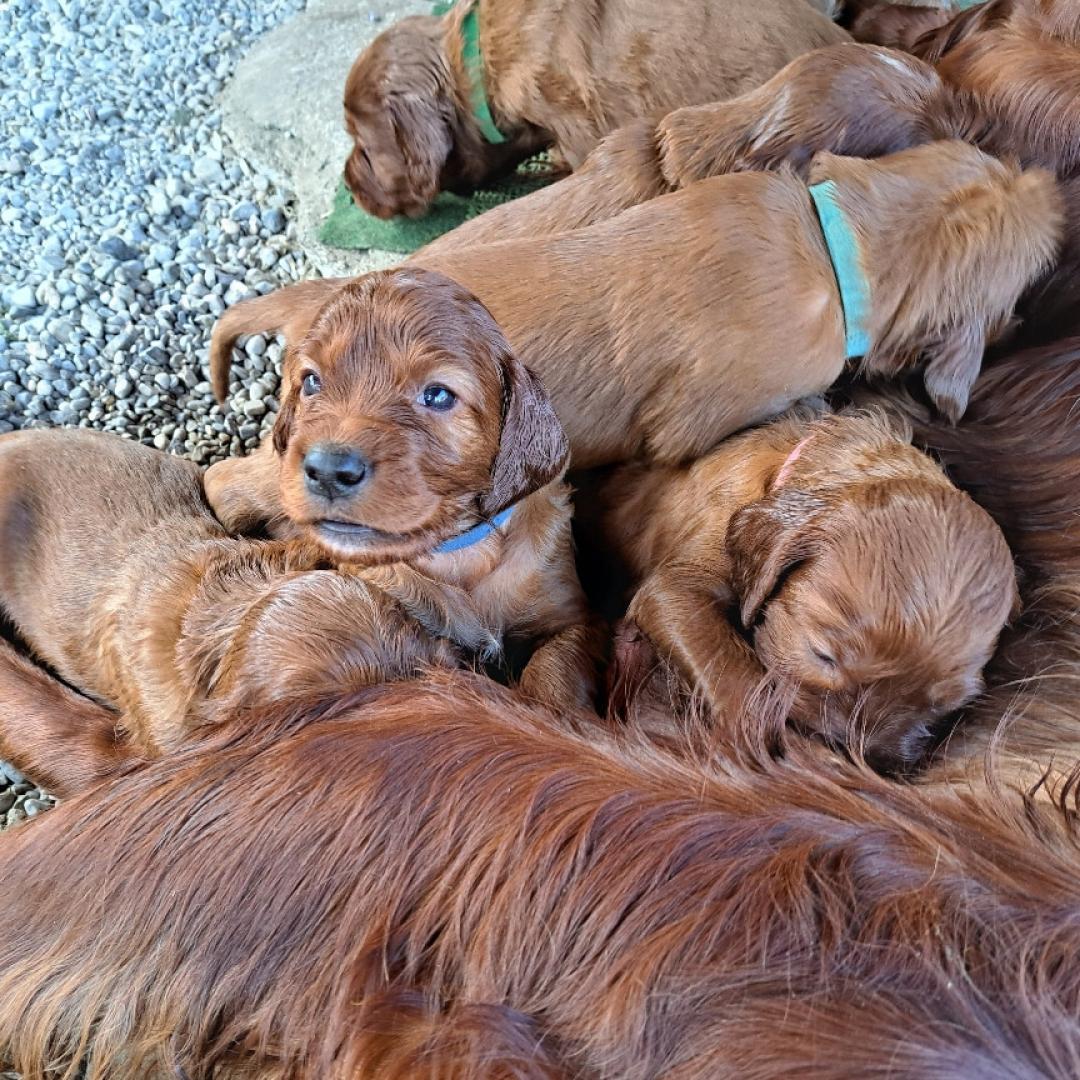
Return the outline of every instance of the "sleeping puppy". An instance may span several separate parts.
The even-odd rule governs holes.
[[[741,173],[705,180],[573,233],[488,244],[418,260],[452,277],[483,300],[516,350],[542,378],[569,439],[575,469],[644,458],[674,464],[700,456],[737,430],[777,415],[803,397],[826,390],[852,359],[863,374],[886,379],[921,369],[930,399],[952,421],[962,415],[987,343],[1001,332],[1025,288],[1050,264],[1061,234],[1061,200],[1054,178],[1039,170],[1024,173],[961,142],[938,142],[870,161],[819,154],[810,168],[811,187],[787,173]],[[214,329],[210,366],[218,393],[225,389],[232,344],[239,335],[284,326],[294,335],[314,320],[321,305],[343,287],[343,279],[326,279],[243,302],[227,312]]]
[[[458,620],[487,626],[498,646],[508,637],[538,645],[521,677],[525,691],[555,704],[587,704],[592,694],[592,637],[571,547],[569,489],[563,480],[568,454],[564,433],[538,380],[515,356],[488,311],[469,293],[442,275],[414,268],[372,273],[336,293],[289,354],[272,442],[250,457],[227,460],[209,468],[205,481],[208,501],[221,522],[236,534],[266,528],[277,536],[298,534],[323,549],[331,559],[366,566],[365,577],[430,612],[431,625],[453,640]]]
[[[632,696],[657,655],[671,664],[704,699],[721,723],[735,724],[744,705],[768,680],[793,702],[790,716],[801,729],[860,750],[870,764],[884,772],[913,766],[927,750],[936,723],[975,697],[1000,632],[1018,603],[1016,576],[1006,540],[989,515],[948,481],[940,468],[909,443],[910,434],[876,413],[823,416],[804,408],[761,428],[742,434],[686,469],[626,467],[615,474],[604,492],[606,536],[641,584],[632,597],[615,664],[623,693]]]
[[[440,190],[466,191],[545,147],[573,170],[605,134],[626,123],[684,105],[730,97],[760,84],[797,55],[847,39],[847,34],[804,0],[726,0],[720,7],[701,0],[620,0],[565,3],[558,0],[459,0],[446,15],[405,18],[385,31],[356,59],[344,91],[345,126],[354,144],[343,175],[358,204],[375,216],[422,215]]]

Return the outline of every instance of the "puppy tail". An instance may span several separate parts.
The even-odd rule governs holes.
[[[298,283],[265,295],[242,301],[227,310],[214,326],[209,351],[209,367],[212,390],[218,402],[223,404],[227,396],[233,347],[239,336],[257,333],[284,333],[288,346],[295,346],[307,333],[322,307],[338,289],[350,279],[342,278],[327,278]]]
[[[120,732],[118,714],[67,687],[0,637],[0,700],[5,704],[0,716],[0,755],[55,795],[65,799],[93,786],[139,758]]]

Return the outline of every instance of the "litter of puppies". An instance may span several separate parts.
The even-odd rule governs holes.
[[[546,148],[567,175],[454,228],[389,272],[305,281],[231,306],[209,341],[210,382],[226,397],[234,345],[252,332],[285,338],[281,394],[273,433],[257,451],[208,468],[97,432],[15,431],[0,441],[0,755],[60,797],[59,807],[0,836],[0,873],[27,883],[0,907],[0,1063],[28,1079],[177,1077],[684,1080],[712,1077],[1073,1077],[1080,1074],[1080,695],[1080,292],[1080,0],[987,0],[958,10],[851,0],[848,5],[675,3],[458,0],[447,12],[391,25],[356,61],[345,88],[346,181],[358,204],[378,216],[420,215],[441,190],[469,190]]]

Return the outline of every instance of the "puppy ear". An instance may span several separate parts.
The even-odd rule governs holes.
[[[967,324],[946,333],[942,339],[925,350],[924,382],[928,395],[941,414],[955,425],[967,409],[971,389],[980,372],[985,348],[985,336],[982,329],[971,324]]]
[[[407,186],[412,206],[425,208],[440,193],[443,169],[453,148],[453,140],[449,123],[440,110],[438,101],[415,93],[390,95],[387,102],[397,144],[404,166],[403,181]]]
[[[773,594],[789,571],[814,552],[817,519],[826,506],[823,499],[795,489],[782,488],[735,513],[728,528],[727,545],[731,558],[731,583],[740,603],[740,617],[744,627],[749,627],[757,618],[766,602]]]
[[[569,447],[563,428],[539,379],[510,353],[504,353],[501,362],[503,386],[503,422],[499,447],[493,467],[491,491],[481,501],[481,512],[490,517],[558,477],[564,469],[569,455]]]

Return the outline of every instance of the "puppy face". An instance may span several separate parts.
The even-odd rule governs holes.
[[[421,216],[444,185],[443,174],[455,145],[451,129],[454,112],[446,86],[447,75],[441,47],[441,19],[422,16],[401,20],[377,38],[354,63],[345,87],[345,126],[354,144],[344,170],[345,181],[359,206],[376,217],[387,218],[397,215]]]
[[[416,555],[486,519],[560,475],[567,459],[566,437],[537,379],[516,359],[491,315],[472,295],[442,275],[415,269],[371,274],[341,290],[320,313],[306,338],[289,356],[274,443],[281,460],[281,497],[286,516],[338,557],[380,561]]]
[[[979,694],[984,667],[1017,600],[1015,572],[1005,540],[985,511],[947,483],[919,479],[877,481],[820,497],[796,488],[779,490],[736,515],[728,532],[744,624],[759,657],[772,676],[795,691],[794,721],[804,729],[861,752],[873,767],[892,772],[916,765],[930,745],[936,724]]]

